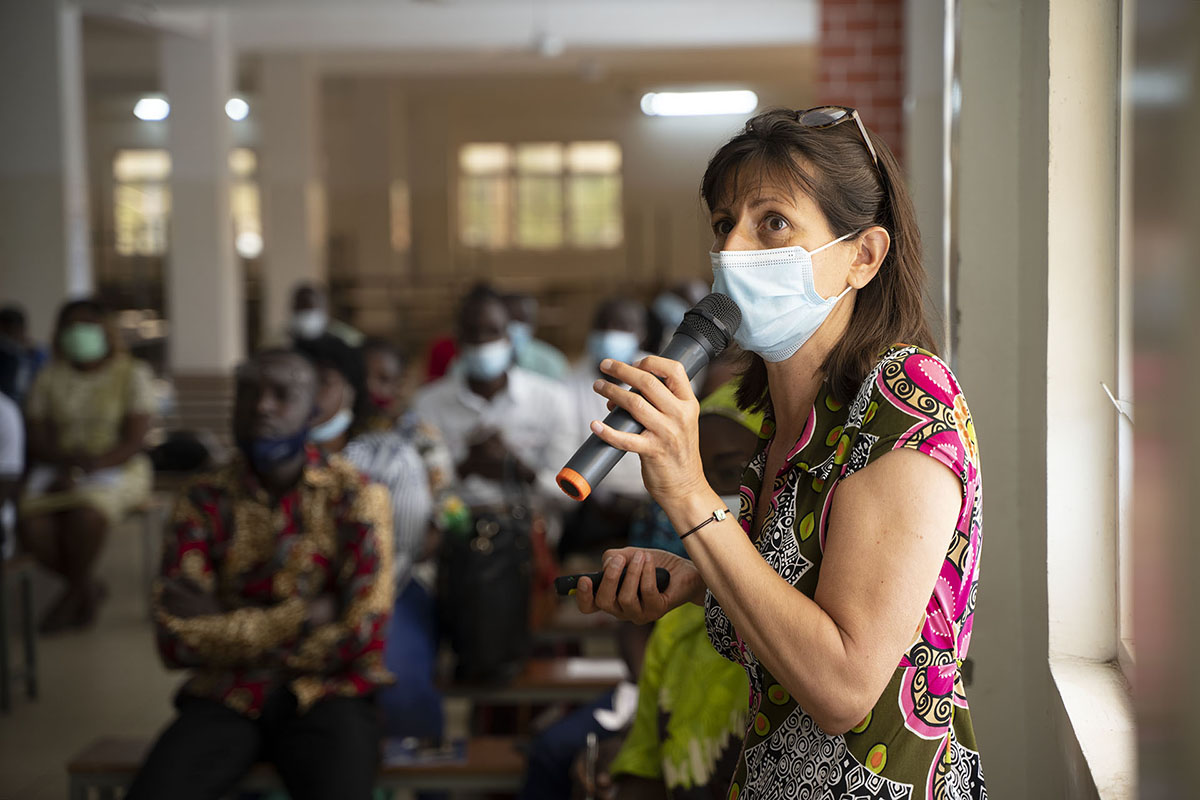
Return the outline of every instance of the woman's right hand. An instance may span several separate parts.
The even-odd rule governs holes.
[[[707,587],[698,570],[689,560],[665,551],[627,547],[603,553],[603,573],[598,591],[592,585],[591,578],[582,578],[576,588],[575,597],[578,608],[585,613],[605,611],[620,619],[641,625],[657,620],[672,609],[690,601],[702,605]],[[658,592],[655,571],[659,567],[667,569],[670,574],[670,582],[665,592]],[[627,563],[628,572],[618,593],[616,588]]]

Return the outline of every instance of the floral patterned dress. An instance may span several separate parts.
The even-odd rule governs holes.
[[[978,452],[972,419],[954,375],[938,357],[916,347],[896,345],[883,355],[848,408],[821,389],[803,432],[772,484],[770,507],[755,547],[779,575],[811,599],[817,587],[832,502],[841,481],[893,449],[907,448],[927,454],[956,472],[964,489],[960,512],[921,630],[900,661],[883,694],[862,722],[844,735],[826,735],[755,656],[710,592],[706,600],[706,622],[710,638],[717,651],[746,668],[750,684],[750,715],[741,757],[728,796],[745,800],[785,799],[842,800],[987,798],[960,669],[969,647],[977,589],[982,529],[982,487]],[[739,521],[749,534],[771,442],[766,440],[744,473]]]

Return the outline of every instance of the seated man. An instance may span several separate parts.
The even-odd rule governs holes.
[[[645,324],[641,306],[633,300],[617,297],[602,302],[595,313],[585,355],[574,367],[566,382],[572,405],[574,441],[583,442],[591,432],[590,423],[608,415],[607,400],[593,389],[596,379],[614,380],[599,371],[599,364],[607,357],[630,364],[647,355],[638,348],[645,335]],[[585,552],[627,544],[629,523],[636,512],[650,500],[643,485],[640,460],[636,454],[629,454],[622,458],[588,498],[574,509],[564,524],[564,534],[559,546],[560,559],[573,552]]]
[[[510,319],[507,330],[514,347],[517,364],[524,368],[557,380],[565,378],[569,370],[568,361],[561,351],[543,340],[536,338],[538,314],[538,301],[533,295],[526,293],[510,293],[503,297]]]
[[[414,399],[415,416],[440,430],[455,461],[463,499],[472,508],[504,506],[514,502],[513,491],[529,489],[557,504],[566,500],[553,479],[578,443],[571,437],[570,402],[563,384],[518,366],[508,331],[509,314],[499,295],[489,287],[475,287],[462,302],[457,319],[461,369],[423,388]]]
[[[317,383],[313,365],[293,351],[263,351],[238,371],[233,430],[242,456],[217,473],[196,477],[182,493],[165,536],[162,575],[156,590],[154,614],[160,652],[167,666],[194,670],[175,701],[179,715],[158,740],[130,789],[127,798],[218,798],[226,795],[257,760],[272,761],[292,798],[371,798],[379,757],[379,722],[371,695],[393,679],[383,666],[383,638],[393,600],[391,522],[386,489],[366,483],[359,473],[337,457],[326,460],[304,444],[312,422]]]

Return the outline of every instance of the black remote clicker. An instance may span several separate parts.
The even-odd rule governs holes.
[[[555,578],[554,583],[557,593],[564,596],[573,594],[576,590],[579,580],[584,577],[591,578],[593,592],[597,591],[604,573],[597,572],[568,575]],[[657,588],[660,593],[666,590],[670,581],[670,573],[666,568],[657,567],[655,571]],[[618,582],[617,591],[619,592],[625,576],[628,566],[625,567]]]

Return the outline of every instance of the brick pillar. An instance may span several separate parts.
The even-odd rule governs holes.
[[[903,119],[904,65],[903,47],[904,0],[821,0],[821,29],[815,102],[819,104],[844,105],[857,108],[865,124],[886,141],[899,160],[903,161]]]

